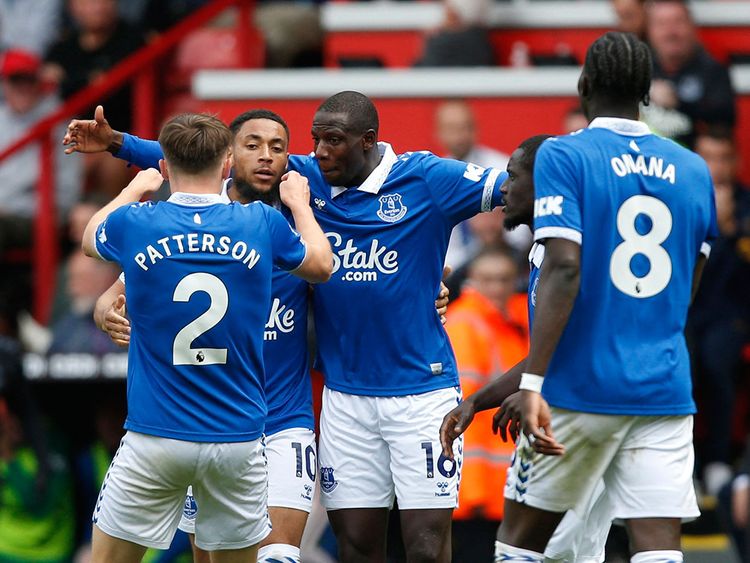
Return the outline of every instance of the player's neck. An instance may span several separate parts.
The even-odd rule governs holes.
[[[201,178],[172,178],[170,182],[170,187],[171,193],[210,194],[220,194],[222,190],[222,184],[221,180]]]
[[[598,117],[620,118],[624,119],[635,120],[639,120],[639,109],[638,104],[623,104],[613,103],[608,100],[589,100],[587,116],[590,121]]]

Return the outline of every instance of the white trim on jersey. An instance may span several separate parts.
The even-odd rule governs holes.
[[[378,194],[380,189],[385,182],[390,171],[397,160],[397,157],[391,145],[385,142],[378,142],[378,150],[381,156],[380,163],[357,189],[358,191],[362,191],[373,194]],[[333,199],[345,191],[349,188],[342,186],[331,186],[331,198]]]
[[[702,254],[708,259],[710,257],[711,249],[712,249],[711,245],[707,242],[703,242],[701,245],[700,252]]]
[[[597,117],[589,124],[589,128],[601,128],[608,129],[616,133],[627,136],[639,136],[652,134],[647,124],[639,121],[621,118],[609,117]]]
[[[481,203],[481,212],[487,212],[492,211],[492,199],[495,188],[496,181],[499,176],[501,171],[496,168],[490,169],[490,171],[485,182]]]
[[[552,238],[560,238],[572,241],[580,245],[582,244],[582,233],[574,229],[565,227],[541,227],[543,228],[536,229],[534,233],[534,240],[538,242],[539,241]]]
[[[185,206],[202,206],[218,204],[226,204],[228,199],[222,186],[222,193],[203,194],[179,192],[175,192],[168,198],[167,202]]]
[[[532,265],[538,269],[540,269],[544,259],[545,251],[545,246],[538,242],[534,242],[529,253],[528,262]]]

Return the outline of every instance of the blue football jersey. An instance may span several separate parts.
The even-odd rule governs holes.
[[[268,410],[265,433],[271,435],[289,428],[303,428],[314,429],[314,418],[312,404],[312,388],[309,370],[307,338],[308,294],[308,284],[303,280],[279,268],[274,268],[271,292],[271,306],[264,332],[263,355],[265,365],[266,383],[265,390]],[[283,207],[282,212],[290,223],[292,223],[291,213]]]
[[[328,236],[334,250],[334,272],[331,281],[314,287],[313,295],[319,366],[329,388],[353,394],[391,396],[414,394],[458,385],[454,355],[434,306],[451,229],[460,222],[482,211],[489,211],[502,201],[501,187],[507,172],[437,157],[427,152],[407,153],[397,157],[389,144],[379,143],[382,162],[359,188],[332,187],[324,180],[314,156],[290,156],[289,167],[307,177],[310,183],[313,210],[319,223]],[[142,167],[154,166],[162,156],[158,143],[125,135],[123,146],[117,156]]]
[[[569,319],[546,373],[543,393],[550,405],[584,412],[639,415],[680,415],[694,412],[688,352],[683,333],[690,301],[694,268],[701,252],[707,255],[717,231],[713,187],[706,164],[700,157],[671,141],[651,134],[645,124],[624,119],[600,118],[578,133],[545,141],[536,156],[535,169],[534,239],[564,238],[581,244],[581,286]]]
[[[229,442],[254,440],[263,433],[266,413],[262,348],[270,308],[272,267],[277,266],[288,271],[298,267],[305,258],[305,245],[279,212],[261,203],[247,205],[227,204],[219,195],[175,194],[167,202],[126,205],[111,213],[97,231],[97,250],[103,258],[120,263],[127,281],[126,294],[132,329],[128,361],[128,416],[124,428],[146,434],[200,442]]]
[[[290,166],[309,179],[313,209],[333,248],[334,270],[330,281],[314,288],[313,299],[318,351],[318,366],[324,375],[327,387],[345,393],[374,396],[403,396],[459,385],[454,355],[434,305],[438,293],[449,235],[456,224],[482,211],[489,211],[501,201],[500,187],[507,173],[436,156],[425,152],[396,155],[390,146],[380,142],[381,162],[364,183],[356,188],[331,187],[325,180],[314,157],[290,157]]]

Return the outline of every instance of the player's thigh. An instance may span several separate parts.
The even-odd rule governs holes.
[[[211,563],[253,563],[257,561],[258,547],[256,544],[245,548],[237,549],[211,551],[210,558]]]
[[[92,519],[95,526],[108,535],[145,546],[164,550],[169,547],[178,524],[187,486],[190,482],[201,444],[128,432],[124,437],[105,477]]]
[[[697,517],[699,513],[693,483],[694,453],[692,441],[693,421],[692,416],[642,416],[630,430],[621,448],[604,477],[605,485],[612,503],[615,517],[624,520],[636,518],[667,518],[689,519]]]
[[[320,427],[319,452],[321,503],[328,510],[379,508],[390,508],[393,503],[393,481],[390,470],[390,458],[388,448],[381,435],[375,397],[351,395],[324,388]]]
[[[439,439],[439,429],[445,414],[455,407],[460,399],[460,389],[451,387],[421,394],[398,397],[378,397],[378,401],[381,430],[390,452],[390,468],[395,485],[396,495],[400,510],[437,509],[452,509],[457,506],[458,490],[462,460],[462,439],[457,440],[454,446],[454,461],[443,455]]]
[[[596,485],[606,471],[625,437],[634,417],[614,415],[600,415],[560,409],[552,407],[552,426],[556,439],[566,447],[566,453],[561,456],[542,455],[534,451],[525,435],[520,437],[506,481],[505,497],[520,503],[552,512],[562,513],[573,508],[583,510],[592,497]]]
[[[328,510],[328,518],[337,540],[339,557],[343,563],[367,561],[380,562],[384,561],[386,556],[386,544],[389,508],[357,508],[353,509]]]
[[[146,551],[146,547],[132,542],[111,536],[107,534],[95,526],[92,535],[91,563],[139,563]]]
[[[451,558],[451,527],[453,508],[441,508],[439,509],[422,509],[400,510],[401,527],[403,540],[408,561],[427,561],[448,563]]]
[[[545,561],[549,563],[555,562],[574,561],[578,563],[598,563],[604,560],[604,550],[612,520],[612,507],[609,498],[604,489],[603,481],[599,481],[590,500],[582,511],[569,510],[557,527],[545,550]]]
[[[247,442],[206,444],[192,483],[193,491],[198,509],[195,520],[195,542],[197,546],[208,551],[221,550],[242,550],[256,545],[270,533],[270,526],[267,511],[267,473],[263,439]]]

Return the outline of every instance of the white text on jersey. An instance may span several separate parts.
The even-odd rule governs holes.
[[[622,177],[634,173],[649,176],[657,177],[663,180],[667,180],[674,185],[676,172],[674,164],[668,163],[665,169],[663,158],[653,157],[655,156],[646,157],[643,155],[639,155],[634,159],[632,155],[628,154],[624,154],[619,157],[613,157],[611,160],[611,166],[617,176]]]
[[[264,341],[277,340],[278,335],[277,331],[284,333],[290,333],[294,328],[294,321],[295,311],[292,309],[287,309],[285,305],[282,305],[279,298],[274,298],[272,303],[268,321],[265,326],[264,337]]]
[[[367,251],[358,249],[354,244],[353,240],[348,238],[345,244],[341,235],[335,232],[330,232],[325,235],[330,239],[334,252],[333,274],[342,268],[347,271],[343,274],[341,279],[345,281],[377,281],[378,273],[387,274],[394,274],[398,269],[398,253],[394,250],[388,250],[385,246],[381,246],[378,239],[373,239]]]
[[[542,217],[550,215],[561,215],[562,213],[563,196],[558,195],[556,196],[547,196],[536,199],[534,203],[534,217]]]
[[[260,255],[254,248],[249,248],[247,243],[243,241],[234,241],[228,236],[221,236],[217,238],[211,233],[188,233],[169,236],[157,240],[155,245],[147,245],[145,251],[135,255],[134,260],[143,271],[148,271],[147,260],[152,265],[161,260],[174,254],[206,252],[215,253],[221,255],[228,255],[246,265],[248,269],[252,269],[260,259]]]

